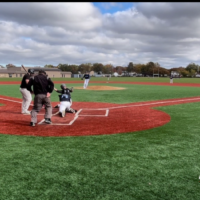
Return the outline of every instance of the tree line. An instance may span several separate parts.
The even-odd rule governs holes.
[[[62,71],[69,71],[73,74],[83,74],[87,71],[93,71],[99,74],[112,74],[116,72],[120,75],[124,73],[128,74],[133,73],[141,74],[144,76],[152,76],[155,74],[162,77],[163,76],[170,76],[171,72],[175,72],[179,73],[182,77],[194,77],[196,73],[197,75],[199,72],[200,65],[193,63],[188,64],[186,67],[176,67],[169,69],[167,69],[163,67],[161,67],[159,63],[153,62],[149,62],[145,64],[135,64],[132,62],[128,62],[130,63],[126,66],[115,66],[115,68],[112,64],[108,64],[104,65],[101,63],[87,63],[78,65],[72,64],[59,64],[56,66],[50,64],[46,64],[43,68],[57,68],[61,70]],[[14,67],[14,65],[13,64],[9,64],[5,66],[8,67]]]

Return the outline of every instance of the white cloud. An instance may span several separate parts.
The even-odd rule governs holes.
[[[186,67],[189,63],[194,62],[200,65],[200,55],[198,51],[200,40],[200,28],[198,25],[200,21],[200,15],[199,11],[200,7],[200,3],[149,3],[145,2],[136,4],[136,6],[126,10],[104,15],[91,3],[0,3],[0,58],[2,66],[10,63],[17,65],[30,65],[35,66],[49,64],[57,65],[61,63],[75,64],[100,62],[104,64],[110,63],[116,66],[122,65],[127,66],[129,62],[138,63],[146,63],[150,61],[157,62],[163,67],[169,68],[182,66]],[[122,5],[114,2],[110,6]]]

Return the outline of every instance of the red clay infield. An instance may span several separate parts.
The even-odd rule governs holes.
[[[52,124],[48,125],[43,122],[44,116],[44,108],[38,115],[38,124],[34,127],[30,127],[30,115],[25,115],[21,114],[21,99],[3,96],[0,96],[0,103],[4,105],[0,107],[1,116],[0,117],[1,124],[0,129],[0,133],[5,134],[39,136],[77,136],[96,135],[111,134],[131,132],[140,131],[157,127],[164,125],[170,121],[170,117],[168,114],[158,110],[153,109],[153,107],[195,102],[200,102],[200,97],[196,97],[177,99],[172,99],[156,101],[142,102],[138,103],[120,104],[85,102],[73,102],[73,107],[79,111],[75,114],[68,113],[64,119],[58,115],[58,109],[53,108]],[[53,102],[52,105],[54,106],[59,102]],[[32,103],[30,109],[32,108]]]

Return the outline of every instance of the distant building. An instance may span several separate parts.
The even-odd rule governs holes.
[[[33,69],[35,70],[35,74],[37,74],[40,69],[45,70],[48,75],[48,77],[53,78],[60,78],[64,77],[67,78],[71,78],[71,72],[61,71],[60,69],[56,68],[51,68],[35,67],[25,67],[25,68],[28,72],[28,69]],[[0,77],[11,77],[9,78],[16,77],[23,77],[23,75],[27,73],[22,67],[18,67],[12,66],[14,67],[4,68],[0,68]]]
[[[180,77],[180,73],[176,71],[171,71],[171,76],[175,78],[178,77]]]
[[[120,75],[116,72],[115,71],[113,75],[116,77]]]

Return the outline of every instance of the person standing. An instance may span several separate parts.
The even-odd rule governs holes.
[[[170,79],[170,83],[173,83],[173,76],[171,74]]]
[[[20,86],[20,91],[22,95],[22,100],[21,113],[24,114],[30,114],[30,111],[28,111],[30,105],[32,100],[32,95],[30,91],[28,89],[28,83],[32,75],[33,77],[34,73],[34,69],[28,69],[28,73],[25,74],[22,79]]]
[[[89,72],[86,72],[83,77],[84,80],[85,78],[83,88],[86,89],[89,83],[90,77],[90,76]]]
[[[35,96],[34,99],[34,104],[33,108],[31,112],[31,119],[30,126],[35,126],[35,125],[37,122],[37,115],[40,111],[42,108],[44,104],[45,108],[45,113],[44,117],[45,119],[45,123],[49,124],[53,123],[51,122],[52,112],[52,107],[50,97],[54,89],[54,83],[50,80],[52,79],[48,78],[46,73],[44,70],[40,70],[38,74],[38,75],[35,76],[34,79],[30,79],[29,84],[28,82],[28,87],[30,90],[30,92],[33,92]],[[33,86],[33,91],[32,89]]]

